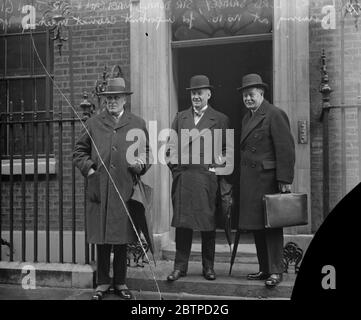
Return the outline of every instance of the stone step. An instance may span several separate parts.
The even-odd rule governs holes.
[[[258,263],[253,236],[251,233],[241,233],[235,262],[244,263]],[[229,263],[231,258],[230,247],[225,239],[224,231],[220,230],[217,230],[216,237],[216,248],[215,261]],[[305,253],[313,237],[312,235],[300,235],[284,234],[284,243],[285,247],[289,242],[295,243]],[[201,261],[201,237],[199,232],[194,232],[191,252],[190,261]],[[170,241],[166,247],[161,250],[161,258],[165,260],[174,260],[175,254],[175,241]],[[235,231],[232,231],[232,242],[234,239]]]
[[[256,254],[256,249],[253,243],[248,244],[243,243],[239,243],[236,257],[235,262],[238,263],[250,263],[257,264],[258,262]],[[217,242],[215,253],[215,262],[224,263],[229,263],[231,259],[231,255],[230,246],[227,244],[218,244]],[[170,242],[168,246],[162,250],[162,259],[174,261],[175,255],[175,242]],[[190,257],[190,261],[201,261],[201,243],[193,242]],[[232,248],[233,251],[233,245]]]
[[[255,242],[254,241],[253,234],[249,232],[242,232],[240,236],[239,243],[247,244],[251,244]],[[225,234],[224,230],[218,229],[216,231],[216,243],[221,244],[228,244]],[[194,231],[193,234],[193,242],[196,243],[200,243],[201,241],[201,233],[198,231]],[[236,230],[232,230],[231,232],[231,236],[232,244],[235,238]]]
[[[143,292],[152,292],[156,294],[158,291],[154,278],[156,279],[161,293],[170,296],[176,294],[181,297],[187,297],[187,295],[193,295],[199,298],[200,296],[225,297],[229,297],[241,299],[290,299],[296,275],[292,273],[284,274],[284,280],[280,285],[272,289],[265,288],[264,281],[250,281],[245,278],[248,273],[253,273],[258,271],[258,264],[249,264],[235,263],[231,276],[228,275],[229,269],[229,263],[215,263],[215,271],[218,278],[214,281],[208,281],[204,279],[201,273],[201,263],[193,261],[189,261],[188,275],[174,282],[169,282],[166,280],[167,276],[173,269],[173,262],[161,260],[157,262],[157,266],[155,269],[153,263],[151,264],[154,274],[154,277],[150,265],[145,264],[144,268],[138,268],[132,267],[128,268],[127,279],[128,288],[136,292],[141,296]],[[159,293],[153,298],[155,299],[160,298]]]

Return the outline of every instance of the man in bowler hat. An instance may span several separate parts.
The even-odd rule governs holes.
[[[195,146],[196,142],[202,140],[201,133],[207,131],[211,134],[212,146],[216,138],[214,133],[215,129],[221,129],[222,135],[229,126],[229,120],[227,116],[211,107],[209,103],[212,93],[212,87],[208,78],[204,74],[191,77],[190,86],[187,90],[190,94],[192,106],[182,112],[178,112],[172,124],[172,128],[176,134],[169,142],[169,148],[173,154],[168,158],[167,162],[173,176],[172,191],[173,217],[171,225],[176,228],[175,236],[176,250],[174,269],[167,278],[168,281],[174,281],[187,275],[188,263],[191,249],[193,230],[200,231],[202,240],[202,272],[205,279],[210,280],[216,280],[216,275],[214,269],[215,243],[215,235],[216,223],[215,219],[216,207],[216,198],[218,186],[217,175],[220,171],[219,162],[214,158],[222,157],[226,148],[226,139],[222,139],[219,145],[220,154],[215,156],[210,145],[201,147],[198,157],[193,155],[192,150]],[[184,130],[198,132],[195,137],[184,142],[181,138]],[[206,159],[209,152],[211,152],[211,159],[208,164]]]
[[[150,167],[150,154],[148,136],[145,121],[141,118],[124,109],[127,97],[132,93],[126,90],[124,78],[118,78],[108,79],[107,89],[100,94],[105,97],[106,108],[100,114],[88,119],[86,125],[88,132],[84,130],[81,134],[76,144],[73,156],[74,162],[88,182],[87,197],[86,225],[88,242],[97,245],[97,266],[96,279],[97,285],[92,300],[101,300],[113,284],[114,288],[114,293],[125,299],[131,299],[132,295],[125,284],[127,268],[127,244],[137,241],[136,235],[127,214],[124,203],[131,212],[131,199],[136,177],[145,173]],[[137,129],[145,134],[139,143],[138,155],[133,159],[127,159],[127,151],[133,142],[126,139],[127,133],[133,129]],[[109,276],[110,266],[110,256],[112,249],[114,253],[113,266],[113,283]],[[118,190],[123,200],[119,197]]]
[[[248,74],[242,78],[242,85],[238,90],[242,95],[244,104],[248,110],[242,121],[242,126],[240,146],[241,151],[240,186],[240,202],[239,229],[253,231],[259,264],[259,272],[247,275],[249,280],[265,280],[265,285],[271,288],[276,286],[282,281],[283,265],[283,228],[265,229],[263,199],[264,194],[274,194],[280,192],[290,191],[294,176],[295,152],[294,141],[290,129],[289,119],[283,110],[271,104],[264,98],[264,94],[268,87],[258,74]]]

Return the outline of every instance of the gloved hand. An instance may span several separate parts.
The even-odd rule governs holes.
[[[134,163],[129,165],[129,169],[132,173],[136,175],[140,175],[144,169],[145,167],[145,166],[144,162],[140,159],[136,159]]]
[[[291,193],[291,185],[286,183],[280,182],[278,183],[279,191],[282,193]]]

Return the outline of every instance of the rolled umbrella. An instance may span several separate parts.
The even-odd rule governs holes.
[[[226,238],[230,248],[231,253],[231,246],[232,242],[231,237],[231,215],[233,202],[232,191],[232,185],[225,180],[224,176],[219,179],[219,193],[221,205],[221,208],[219,208],[218,219],[218,224],[224,229]]]
[[[232,243],[231,234],[232,229],[231,226],[231,212],[232,208],[230,205],[227,210],[227,214],[225,220],[224,226],[225,234],[227,241],[229,245],[230,251],[231,253],[231,247]]]
[[[230,264],[229,276],[230,275],[231,275],[233,265],[236,257],[238,246],[239,241],[241,233],[241,231],[239,230],[237,230],[235,237],[233,248]]]
[[[137,229],[138,230],[142,231],[146,241],[152,254],[155,265],[156,261],[154,255],[154,245],[152,227],[152,223],[151,219],[150,212],[152,205],[152,188],[141,181],[140,178],[137,178],[130,204],[131,210],[131,215]]]

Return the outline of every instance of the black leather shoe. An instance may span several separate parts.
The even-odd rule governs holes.
[[[129,289],[120,289],[114,288],[114,294],[120,297],[125,300],[129,300],[133,299],[133,296]]]
[[[108,292],[109,291],[104,291],[96,290],[98,291],[94,291],[96,292],[92,295],[91,300],[103,300],[105,296]]]
[[[168,275],[167,280],[170,281],[175,281],[179,279],[181,277],[185,277],[186,275],[186,273],[182,271],[178,270],[173,270],[171,274]]]
[[[283,277],[283,275],[281,274],[271,274],[267,280],[265,282],[266,287],[271,288],[275,287],[276,286],[282,281]]]
[[[211,280],[211,281],[216,279],[216,275],[213,269],[211,268],[207,268],[209,269],[204,269],[203,271],[203,275],[206,280]]]
[[[248,280],[265,280],[269,278],[269,274],[262,271],[259,272],[251,274],[248,274],[247,277]]]

